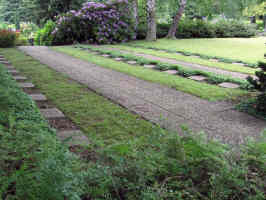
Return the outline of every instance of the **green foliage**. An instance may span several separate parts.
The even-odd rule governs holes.
[[[10,31],[12,30],[7,30],[3,29],[2,31],[0,28],[0,47],[3,48],[11,47],[15,45],[16,39],[16,32]]]
[[[43,45],[48,46],[52,45],[52,44],[54,37],[52,33],[55,28],[56,25],[55,24],[53,21],[49,20],[50,21],[47,21],[44,27],[44,28],[38,30],[35,35],[34,42],[35,45]]]
[[[223,20],[218,22],[215,24],[201,20],[182,19],[179,24],[176,35],[177,38],[214,38],[214,37],[218,38],[235,37],[250,37],[255,36],[256,32],[256,26],[239,21],[227,21]],[[171,24],[157,24],[157,37],[160,38],[166,37]],[[140,39],[144,39],[146,35],[146,26],[141,25],[138,29],[138,33],[137,38]]]
[[[247,77],[249,78],[247,79],[254,87],[260,91],[261,91],[261,94],[257,97],[255,106],[257,111],[264,113],[266,113],[266,63],[262,62],[259,62],[258,66],[262,69],[261,70],[256,72],[255,75],[256,73],[257,78],[255,79],[251,77]]]
[[[2,91],[0,95],[0,109],[1,107],[0,117],[0,197],[4,199],[26,199],[33,200],[38,199],[42,200],[53,199],[66,199],[78,200],[82,192],[82,175],[76,171],[81,166],[76,157],[68,151],[66,147],[56,139],[56,135],[54,130],[50,129],[47,123],[42,117],[35,104],[29,97],[19,89],[15,82],[0,65],[0,90]]]
[[[266,135],[263,136],[260,142],[249,141],[247,145],[243,147],[240,154],[232,152],[224,145],[217,142],[209,141],[202,135],[193,135],[186,129],[184,129],[186,136],[182,137],[174,133],[168,133],[159,129],[155,129],[152,135],[145,139],[141,140],[135,140],[124,143],[114,144],[107,146],[101,146],[100,150],[96,150],[92,153],[97,161],[90,161],[90,166],[88,169],[88,176],[86,180],[88,184],[88,197],[95,199],[159,200],[180,199],[184,200],[199,199],[209,200],[213,199],[222,200],[240,199],[247,200],[251,199],[262,200],[265,198],[265,171]],[[143,148],[142,144],[149,144]],[[97,141],[94,145],[98,146]]]

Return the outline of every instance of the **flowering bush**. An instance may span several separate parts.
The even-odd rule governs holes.
[[[11,47],[15,45],[16,37],[16,32],[9,30],[8,30],[2,29],[4,30],[0,30],[0,47],[2,48]]]
[[[129,12],[130,12],[128,2],[127,0],[117,0],[113,1],[110,1],[106,3],[88,2],[83,4],[83,6],[80,10],[76,11],[73,10],[69,12],[58,17],[56,23],[56,27],[52,33],[54,37],[54,44],[69,44],[75,42],[82,42],[86,41],[91,43],[106,44],[110,43],[123,42],[129,40],[133,35],[133,28],[130,17]]]

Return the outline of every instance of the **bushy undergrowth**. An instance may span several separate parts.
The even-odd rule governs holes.
[[[88,176],[86,180],[89,187],[87,197],[94,199],[107,199],[148,200],[178,200],[231,200],[235,199],[248,200],[261,200],[265,199],[266,179],[265,172],[266,134],[258,144],[250,140],[241,150],[240,154],[232,153],[227,147],[216,142],[208,142],[204,136],[193,136],[187,131],[183,137],[157,129],[152,135],[142,139],[124,143],[114,144],[107,147],[96,143],[98,147],[101,146],[101,150],[94,152],[90,159],[96,159],[96,162],[92,162],[88,171]]]
[[[256,32],[256,26],[239,21],[220,21],[214,24],[215,23],[206,22],[202,20],[198,20],[182,19],[178,27],[176,35],[177,38],[216,38],[239,37],[250,37],[255,36]],[[157,28],[157,34],[158,38],[162,38],[166,36],[170,27],[170,24],[158,24]],[[139,39],[145,39],[146,35],[146,25],[141,24],[139,27],[137,37]]]
[[[66,147],[57,141],[55,132],[49,128],[48,124],[41,116],[36,106],[30,98],[18,88],[16,84],[2,67],[0,66],[0,131],[0,200],[20,200],[24,199],[33,200],[39,199],[42,200],[53,199],[64,200],[65,198],[74,200],[79,199],[82,189],[82,177],[80,173],[75,172],[80,166],[80,164],[75,156],[68,151]]]
[[[53,21],[49,20],[50,21],[47,21],[44,27],[45,28],[40,29],[35,33],[34,44],[37,45],[43,45],[48,46],[52,45],[54,37],[53,37],[52,33],[55,28],[56,25],[55,24]]]
[[[3,29],[1,30],[0,28],[0,47],[3,48],[11,47],[15,45],[16,39],[16,32],[9,30]]]

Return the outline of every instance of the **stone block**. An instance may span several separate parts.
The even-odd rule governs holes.
[[[219,84],[220,87],[229,88],[235,89],[241,87],[237,84],[228,82],[224,82],[224,83]]]
[[[63,113],[59,110],[56,108],[52,108],[50,109],[40,109],[41,112],[46,119],[52,119],[59,118],[63,118],[65,117]]]

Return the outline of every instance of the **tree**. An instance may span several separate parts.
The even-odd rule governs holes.
[[[167,38],[177,38],[175,37],[179,22],[184,12],[187,2],[187,0],[180,0],[180,6],[178,10],[178,11],[174,17],[173,22],[170,28],[168,33]]]
[[[157,33],[156,27],[157,29],[156,20],[156,0],[147,0],[146,4],[147,10],[147,31],[146,40],[151,41],[155,41],[157,37],[156,35]]]
[[[138,9],[138,0],[132,0],[132,10],[134,21],[134,28],[135,34],[134,38],[136,38],[138,25],[139,24]]]

